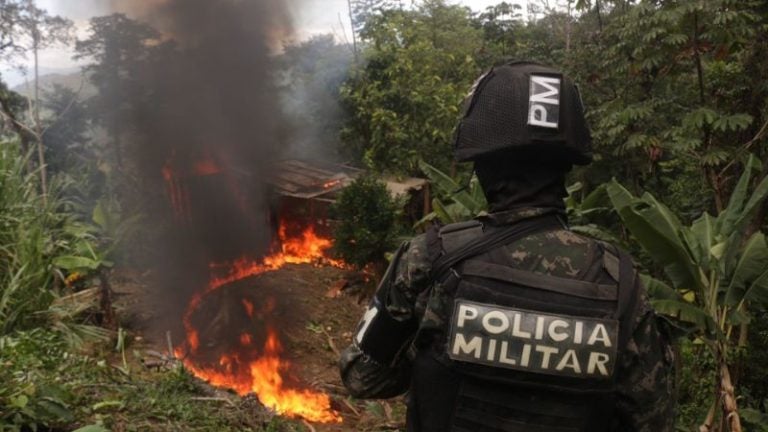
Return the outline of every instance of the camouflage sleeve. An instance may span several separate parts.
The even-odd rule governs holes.
[[[414,314],[415,305],[418,295],[427,289],[431,282],[429,278],[431,263],[428,256],[426,235],[416,237],[404,245],[407,249],[398,263],[390,263],[396,265],[394,282],[389,294],[387,308],[391,314],[403,320],[408,319]]]
[[[669,337],[663,330],[663,325],[649,305],[647,298],[644,295],[639,304],[638,316],[633,334],[627,345],[620,364],[617,385],[617,400],[616,404],[618,424],[612,430],[616,432],[674,432],[675,393],[674,388],[674,356]]]
[[[353,343],[342,352],[339,364],[342,381],[352,396],[360,398],[387,398],[399,395],[406,391],[410,383],[410,363],[404,355],[393,365],[381,364],[370,358]],[[419,293],[429,286],[429,266],[426,250],[426,236],[420,236],[400,246],[405,249],[399,260],[393,260],[387,273],[391,270],[395,273],[390,287],[383,284],[379,289],[389,289],[386,308],[395,319],[403,321],[410,319],[414,313],[414,304]]]

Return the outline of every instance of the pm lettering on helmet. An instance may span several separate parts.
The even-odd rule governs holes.
[[[528,125],[556,129],[559,127],[561,78],[557,77],[538,75],[531,75],[530,80]]]
[[[463,299],[457,299],[452,319],[447,355],[453,360],[536,373],[595,379],[611,379],[617,359],[618,321],[612,320],[547,314],[478,303]]]

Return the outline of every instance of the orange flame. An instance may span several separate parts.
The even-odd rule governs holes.
[[[339,179],[335,179],[337,180],[331,180],[327,182],[324,183],[323,186],[324,189],[330,189],[340,185],[343,182]]]
[[[309,263],[314,264],[325,263],[336,266],[344,266],[344,262],[327,259],[324,252],[331,246],[331,241],[317,235],[312,227],[305,229],[300,237],[292,238],[288,236],[288,227],[282,222],[278,232],[281,246],[278,251],[259,260],[244,258],[230,264],[210,264],[212,272],[217,273],[225,268],[225,274],[212,275],[206,290],[193,296],[183,317],[186,339],[184,344],[175,350],[175,354],[194,375],[218,387],[230,388],[240,395],[255,393],[263,404],[280,414],[292,417],[300,417],[310,421],[324,423],[339,423],[343,418],[332,409],[329,396],[319,392],[286,388],[283,376],[291,364],[280,358],[282,348],[277,333],[271,325],[267,324],[267,336],[261,351],[254,347],[254,335],[246,332],[239,333],[239,351],[220,355],[217,364],[202,364],[193,360],[200,347],[199,332],[192,322],[192,317],[201,304],[205,296],[227,284],[266,272],[276,270],[287,264]],[[266,301],[261,310],[257,310],[253,302],[243,298],[242,304],[249,318],[267,317],[277,307],[273,298]]]

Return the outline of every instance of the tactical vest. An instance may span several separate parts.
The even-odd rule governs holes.
[[[438,283],[432,289],[415,347],[413,378],[408,414],[408,431],[598,432],[610,430],[617,363],[631,331],[637,294],[631,260],[626,254],[604,251],[602,260],[614,280],[607,284],[529,272],[483,259],[485,253],[535,232],[564,228],[551,215],[501,227],[485,227],[478,221],[444,226],[430,244],[440,248],[433,275]]]

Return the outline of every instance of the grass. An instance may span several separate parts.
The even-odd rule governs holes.
[[[88,430],[96,432],[105,430],[114,432],[143,431],[270,431],[274,432],[305,431],[306,427],[302,423],[277,417],[268,412],[254,399],[212,395],[209,389],[194,378],[181,367],[149,369],[142,365],[139,347],[128,347],[125,364],[120,353],[101,341],[75,353],[59,333],[38,329],[0,338],[0,426],[0,431],[23,431],[35,428],[41,431],[70,431],[91,426]]]
[[[0,142],[0,335],[6,334],[21,325],[36,320],[35,312],[46,309],[54,297],[51,288],[53,277],[51,262],[53,258],[65,245],[61,233],[66,217],[62,210],[63,202],[58,198],[56,182],[52,184],[52,192],[46,200],[38,191],[37,171],[29,172],[27,164],[28,157],[21,156],[17,142]]]

